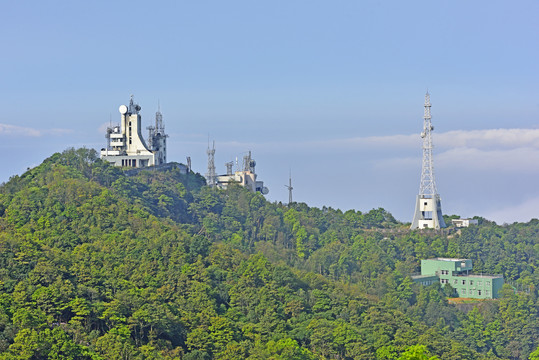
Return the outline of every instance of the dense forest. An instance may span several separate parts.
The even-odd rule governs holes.
[[[382,208],[364,212],[311,207],[302,203],[285,204],[268,202],[264,197],[234,185],[223,191],[206,187],[204,178],[197,174],[181,174],[179,170],[143,171],[133,177],[99,160],[94,150],[71,149],[55,154],[21,176],[14,176],[0,187],[0,359],[444,359],[539,359],[538,282],[539,220],[500,226],[483,218],[475,227],[437,231],[411,231]],[[461,305],[450,304],[451,285],[419,286],[409,276],[419,271],[420,260],[437,256],[471,258],[476,272],[503,274],[506,282],[500,299]]]

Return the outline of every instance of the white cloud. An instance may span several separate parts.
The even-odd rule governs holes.
[[[529,173],[535,173],[539,171],[539,167],[532,165],[539,163],[539,129],[487,129],[483,130],[456,130],[433,135],[435,168],[444,169],[462,169],[470,171],[487,170],[511,171]],[[373,159],[375,167],[383,167],[390,166],[399,168],[413,166],[420,166],[422,141],[419,134],[397,135],[340,138],[314,141],[250,142],[229,141],[216,143],[217,151],[229,152],[250,150],[272,154],[292,153],[301,154],[325,153],[330,154],[344,151]],[[207,147],[207,138],[201,142],[193,139],[184,142],[188,144],[202,144]]]
[[[440,133],[433,133],[433,142],[436,148],[476,148],[480,149],[501,148],[535,148],[539,149],[539,129],[487,129],[483,130],[457,130]],[[398,135],[359,137],[316,142],[317,145],[339,147],[356,147],[371,146],[409,148],[421,148],[422,141],[419,134],[404,135],[398,134]]]
[[[487,129],[483,130],[470,130],[472,131],[456,130],[434,135],[433,141],[437,147],[453,148],[457,147],[462,148],[517,148],[535,148],[539,149],[539,129]]]
[[[12,135],[26,137],[40,137],[46,135],[63,135],[73,132],[69,129],[39,129],[22,127],[13,125],[0,123],[0,135],[8,135],[8,136]]]
[[[440,133],[433,133],[433,141],[436,148],[476,148],[480,149],[515,148],[535,148],[539,149],[539,129],[487,129],[483,130],[457,130]],[[329,150],[336,150],[360,148],[415,148],[420,149],[422,142],[419,134],[397,134],[393,135],[342,138],[312,141],[296,141],[270,142],[258,143],[258,146],[296,148],[323,148]],[[224,144],[243,146],[244,144],[240,142],[223,143]],[[245,145],[253,145],[246,142]]]
[[[539,167],[533,165],[539,163],[539,148],[535,148],[527,147],[511,149],[484,150],[476,148],[459,147],[459,148],[450,149],[435,156],[435,161],[436,167],[451,168],[458,168],[476,171],[481,170],[494,170],[502,172],[509,172],[509,171],[530,173],[529,172],[539,172]]]
[[[437,134],[433,140],[435,145],[434,158],[436,168],[450,168],[472,170],[488,170],[524,172],[539,172],[539,167],[532,165],[539,163],[539,129],[489,129],[468,131],[460,130]],[[317,142],[315,145],[328,151],[341,149],[346,147],[359,150],[368,147],[374,151],[382,149],[394,149],[396,156],[377,160],[377,166],[409,166],[420,163],[421,155],[421,139],[416,135],[388,135],[390,136],[361,137]],[[417,149],[417,157],[411,157],[413,149]]]
[[[441,133],[433,133],[433,142],[436,148],[477,148],[481,149],[498,148],[518,148],[529,147],[539,149],[539,129],[486,129],[484,130],[458,130]],[[306,143],[311,145],[338,148],[347,148],[371,146],[371,147],[412,148],[416,148],[420,149],[422,141],[418,133],[409,135],[397,134],[395,135],[381,136],[359,137],[326,140]]]

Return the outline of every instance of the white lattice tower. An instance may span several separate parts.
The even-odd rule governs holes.
[[[433,147],[431,134],[434,129],[431,120],[431,111],[430,94],[427,92],[425,96],[424,113],[424,126],[421,135],[423,139],[423,149],[422,168],[419,195],[428,195],[433,196],[437,194],[434,172],[433,159],[432,153]]]
[[[423,148],[422,169],[419,193],[417,197],[414,217],[411,225],[411,229],[419,229],[430,228],[439,229],[446,226],[443,217],[441,206],[441,199],[437,192],[434,175],[433,156],[432,132],[434,128],[431,121],[431,111],[430,94],[427,92],[425,96],[424,113],[424,123],[421,135],[423,139]]]

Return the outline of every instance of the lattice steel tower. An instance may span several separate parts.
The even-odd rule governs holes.
[[[424,126],[421,135],[423,139],[423,147],[422,170],[420,184],[419,194],[417,198],[414,217],[412,222],[411,229],[426,228],[431,228],[438,229],[446,227],[442,214],[441,205],[441,199],[437,191],[435,181],[432,152],[433,147],[431,133],[434,129],[431,120],[431,111],[430,94],[427,92],[425,96],[424,113]]]
[[[289,195],[289,199],[288,203],[289,205],[293,202],[292,193],[293,188],[292,185],[291,172],[290,170],[289,177],[289,184],[284,186],[288,189]]]
[[[215,143],[214,141],[211,150],[208,143],[207,153],[208,155],[208,171],[206,175],[207,185],[211,187],[215,187],[216,185],[216,173],[214,157],[215,153]]]

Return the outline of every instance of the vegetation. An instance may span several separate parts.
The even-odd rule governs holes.
[[[366,212],[311,208],[304,204],[268,203],[264,197],[234,185],[225,191],[208,189],[202,176],[172,170],[165,172],[143,172],[131,177],[99,160],[94,150],[71,149],[46,159],[40,166],[14,177],[0,187],[0,359],[439,359],[539,359],[538,285],[539,221],[501,226],[482,219],[480,225],[444,235],[436,232],[410,232],[382,208]],[[446,300],[452,289],[435,284],[425,288],[413,283],[408,275],[418,271],[420,259],[439,256],[472,258],[475,272],[500,273],[514,286],[505,285],[501,300],[482,302],[463,312]]]

